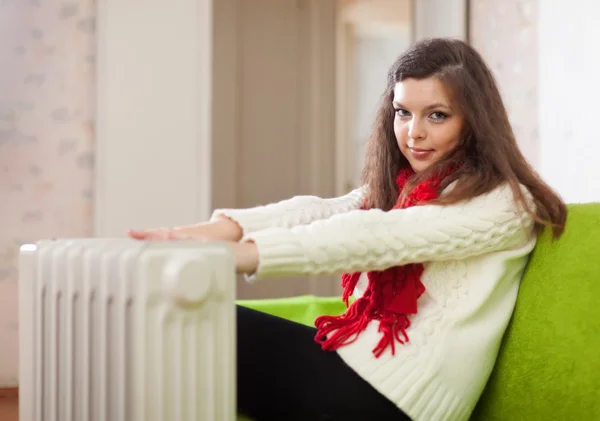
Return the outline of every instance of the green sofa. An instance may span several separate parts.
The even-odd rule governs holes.
[[[494,370],[471,420],[492,421],[547,421],[600,420],[600,203],[570,205],[566,231],[559,241],[553,242],[548,231],[540,237],[523,278],[515,311],[508,329]],[[239,301],[240,304],[312,326],[315,317],[322,314],[341,314],[345,309],[339,298],[302,297],[271,300]]]

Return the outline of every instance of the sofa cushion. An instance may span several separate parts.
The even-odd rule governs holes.
[[[541,236],[528,265],[522,281],[515,311],[505,337],[495,368],[473,416],[472,420],[553,420],[600,419],[600,204],[570,205],[566,231],[559,241],[553,242],[548,230]]]
[[[318,297],[307,295],[293,297],[273,299],[241,300],[237,301],[237,304],[306,325],[314,327],[314,321],[318,316],[325,315],[338,315],[344,313],[346,307],[339,297]]]

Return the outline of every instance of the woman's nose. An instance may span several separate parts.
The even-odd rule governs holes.
[[[425,137],[425,129],[424,125],[419,119],[415,118],[414,118],[410,121],[409,125],[409,129],[408,134],[410,138],[415,139],[421,139]]]

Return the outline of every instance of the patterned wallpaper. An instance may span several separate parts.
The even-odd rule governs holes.
[[[2,0],[0,4],[0,54],[2,65],[0,76],[0,351],[0,387],[15,386],[17,381],[18,339],[17,298],[17,262],[19,246],[25,242],[52,236],[89,236],[92,232],[93,114],[95,6],[93,0],[53,1],[31,0]]]
[[[536,166],[539,162],[538,94],[538,40],[537,33],[538,11],[538,0],[470,0],[471,13],[470,22],[470,36],[472,45],[480,51],[491,67],[498,80],[517,140],[523,152],[532,165]]]

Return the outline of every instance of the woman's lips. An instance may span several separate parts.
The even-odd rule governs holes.
[[[435,151],[432,149],[412,148],[408,148],[410,149],[412,155],[417,159],[426,159]]]

